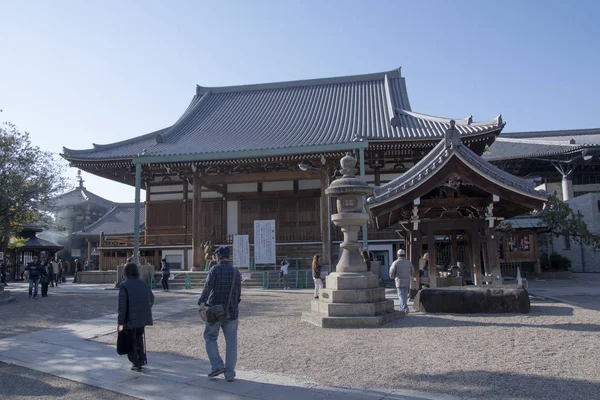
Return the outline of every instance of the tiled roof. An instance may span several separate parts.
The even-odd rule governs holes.
[[[102,218],[80,231],[73,233],[74,236],[82,236],[86,237],[93,236],[99,236],[103,231],[105,235],[124,235],[133,234],[135,210],[135,203],[117,203],[114,207],[105,214]],[[145,204],[140,204],[139,218],[140,224],[140,231],[143,231],[145,227]]]
[[[199,86],[187,110],[171,127],[135,138],[107,145],[94,145],[94,149],[82,150],[64,149],[64,156],[69,160],[114,160],[131,158],[136,155],[157,156],[200,154],[265,150],[265,154],[274,149],[344,144],[360,141],[411,141],[438,140],[449,126],[450,119],[434,117],[413,112],[409,103],[405,81],[398,69],[388,72],[355,76],[241,86],[208,88]],[[457,128],[462,135],[473,136],[499,132],[504,125],[500,117],[484,123],[473,123],[470,117],[457,123]]]
[[[113,207],[114,203],[95,194],[89,191],[84,186],[80,186],[75,189],[66,193],[57,196],[53,198],[53,208],[61,208],[65,207],[92,203],[107,209]]]
[[[582,130],[542,131],[534,132],[524,132],[502,133],[490,147],[489,151],[484,154],[483,158],[489,161],[493,161],[522,158],[541,157],[564,154],[575,153],[584,149],[594,147],[600,147],[600,129],[584,129]]]
[[[52,242],[36,237],[34,237],[27,240],[23,245],[19,247],[20,250],[29,249],[39,249],[43,248],[50,249],[62,249],[63,247]]]
[[[388,201],[392,198],[400,197],[404,194],[409,192],[426,181],[447,163],[453,156],[457,156],[465,163],[482,175],[487,177],[526,195],[545,201],[543,193],[535,190],[535,183],[512,175],[484,160],[466,146],[462,144],[457,134],[449,129],[447,138],[441,141],[422,159],[407,172],[375,190],[374,195],[366,201],[369,207]]]
[[[547,226],[540,217],[532,216],[519,216],[521,217],[516,217],[508,219],[504,221],[499,225],[502,227],[507,227],[508,223],[514,229],[539,229],[546,228]]]

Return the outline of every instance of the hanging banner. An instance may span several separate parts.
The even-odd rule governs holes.
[[[276,264],[276,250],[275,227],[275,220],[254,220],[254,252],[255,264]]]
[[[233,263],[234,267],[241,268],[249,268],[250,264],[250,256],[249,239],[249,235],[233,235]]]

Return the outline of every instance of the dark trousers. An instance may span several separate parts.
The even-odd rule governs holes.
[[[6,285],[6,275],[1,275],[0,278],[1,283],[5,285]]]
[[[49,282],[42,282],[41,285],[41,289],[42,297],[47,297],[48,293]]]
[[[52,274],[52,287],[56,286],[54,285],[58,286],[57,275],[58,274]]]
[[[131,350],[127,355],[130,362],[135,366],[141,366],[147,363],[146,358],[144,342],[144,328],[135,328],[133,329],[129,329],[128,336],[132,339]]]
[[[167,275],[162,275],[161,283],[162,285],[163,290],[169,290],[169,287],[168,282],[169,276]]]

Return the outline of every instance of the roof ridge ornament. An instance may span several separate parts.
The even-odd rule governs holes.
[[[502,114],[499,114],[496,118],[496,122],[498,126],[502,126],[503,125],[503,121]]]
[[[450,120],[450,128],[446,131],[444,135],[445,145],[446,148],[456,148],[462,144],[459,131],[456,128],[456,124],[454,120]]]

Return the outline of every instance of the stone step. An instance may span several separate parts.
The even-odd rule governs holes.
[[[332,317],[344,317],[367,316],[373,316],[380,315],[394,311],[394,301],[390,299],[382,301],[370,303],[330,303],[319,300],[313,300],[311,303],[311,311],[314,313]]]
[[[325,316],[314,313],[303,313],[301,316],[301,320],[323,328],[359,328],[376,327],[404,317],[405,313],[398,311],[394,311],[385,314],[374,316],[361,316],[339,317]]]

